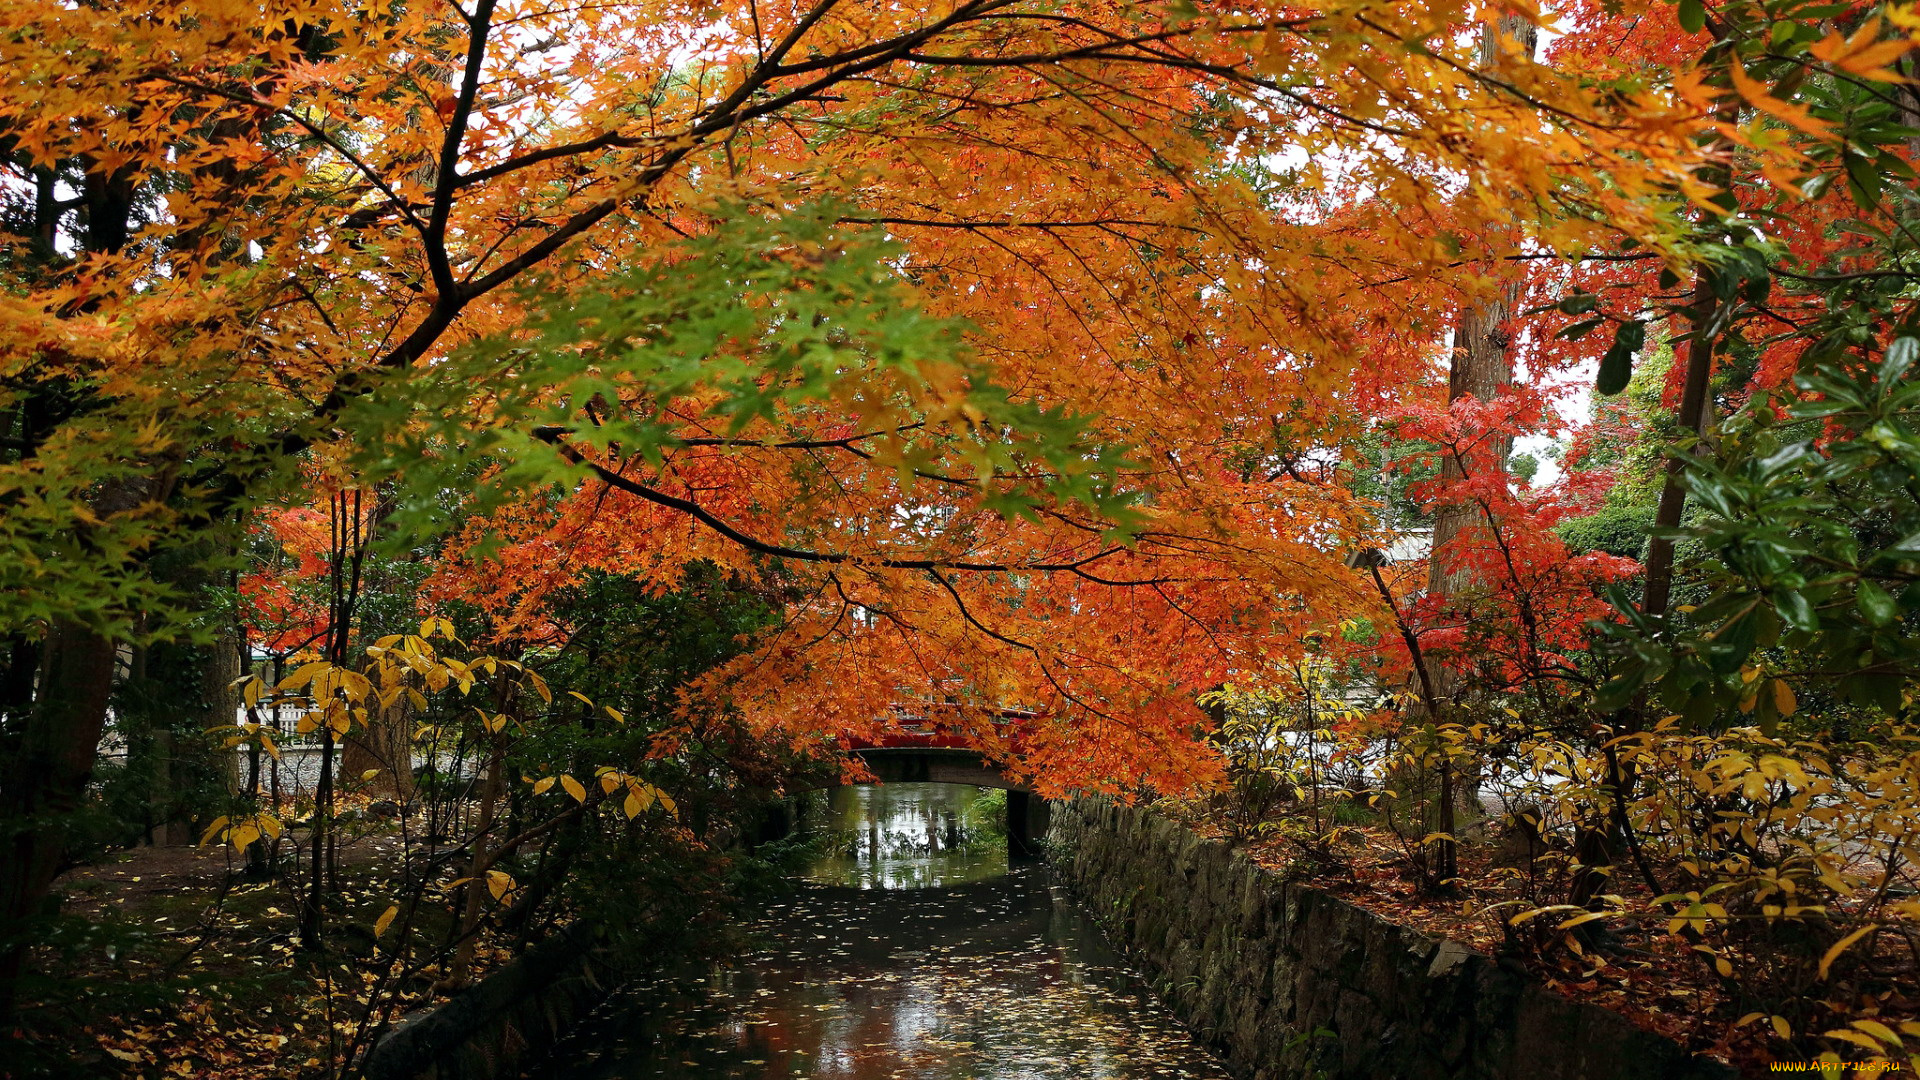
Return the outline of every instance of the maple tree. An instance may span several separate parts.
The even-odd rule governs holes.
[[[493,648],[562,648],[581,625],[567,598],[611,574],[656,600],[711,572],[768,599],[777,616],[680,692],[807,750],[884,732],[899,699],[949,700],[952,729],[1044,793],[1205,787],[1227,768],[1199,694],[1321,664],[1331,628],[1370,618],[1425,690],[1431,753],[1466,755],[1441,701],[1507,694],[1577,727],[1596,685],[1584,628],[1624,560],[1569,551],[1552,527],[1595,495],[1596,475],[1544,497],[1515,493],[1502,464],[1510,438],[1548,426],[1539,379],[1593,361],[1611,393],[1664,335],[1678,348],[1669,395],[1681,430],[1703,433],[1730,410],[1839,394],[1871,353],[1886,384],[1911,362],[1904,196],[1880,178],[1912,176],[1901,84],[1913,17],[1794,3],[1568,5],[1544,63],[1532,60],[1535,11],[1455,2],[1234,7],[967,0],[926,8],[857,4],[394,4],[158,2],[136,11],[22,0],[0,107],[9,189],[0,466],[0,630],[6,633],[1,881],[10,965],[62,859],[58,822],[83,802],[120,646],[220,634],[197,589],[156,569],[186,551],[212,575],[244,565],[250,529],[268,528],[293,565],[251,572],[240,589],[260,638],[280,653],[315,638],[325,670],[371,678],[354,575],[381,541],[422,550],[431,564],[420,613],[471,609]],[[1674,548],[1656,536],[1644,593],[1614,605],[1624,672],[1604,693],[1647,729],[1642,686],[1700,711],[1755,700],[1740,663],[1691,664],[1707,622],[1765,592],[1788,622],[1843,601],[1835,581],[1801,589],[1736,561],[1719,606],[1669,613]],[[1348,558],[1389,538],[1350,470],[1386,416],[1436,451],[1437,552],[1425,600]],[[1687,442],[1667,457],[1656,521],[1673,530],[1688,496],[1734,516],[1728,486],[1775,483],[1782,462],[1695,471]],[[1879,579],[1857,586],[1853,647],[1893,633]],[[1844,444],[1870,442],[1906,408],[1863,391]],[[1478,371],[1441,402],[1433,377],[1450,329]],[[310,901],[318,918],[331,787],[316,800]],[[1635,804],[1614,758],[1585,821]],[[349,721],[320,730],[325,787],[356,703],[315,694]],[[690,717],[651,747],[660,756],[700,734]],[[1015,740],[1000,721],[1010,704],[1034,713]],[[480,897],[468,888],[460,925],[477,927]],[[487,874],[484,834],[467,877]]]
[[[1413,764],[1467,763],[1498,778],[1512,831],[1538,856],[1506,935],[1549,953],[1564,946],[1593,986],[1597,923],[1626,915],[1658,922],[1730,992],[1719,1041],[1765,1057],[1902,1061],[1919,1024],[1895,977],[1915,912],[1897,896],[1912,797],[1911,673],[1901,644],[1911,609],[1908,371],[1914,357],[1909,189],[1882,180],[1912,177],[1911,87],[1894,65],[1914,50],[1910,12],[1831,5],[1685,5],[1642,12],[1575,10],[1576,28],[1554,50],[1671,77],[1700,108],[1716,194],[1700,207],[1690,259],[1596,261],[1544,273],[1532,284],[1543,300],[1512,328],[1550,375],[1556,361],[1590,356],[1602,395],[1617,393],[1671,343],[1672,366],[1654,368],[1669,416],[1647,424],[1647,405],[1602,410],[1606,428],[1590,437],[1629,447],[1611,470],[1573,476],[1547,498],[1517,499],[1492,464],[1503,436],[1541,427],[1502,422],[1538,408],[1537,387],[1506,395],[1507,417],[1476,403],[1415,407],[1412,434],[1435,452],[1480,460],[1480,482],[1442,475],[1425,493],[1440,506],[1466,501],[1486,524],[1434,553],[1478,584],[1459,596],[1380,580],[1401,629],[1401,669],[1432,698],[1431,666],[1452,669],[1473,692],[1497,695],[1454,723],[1414,732],[1368,725],[1350,751],[1378,753],[1381,739],[1405,738]],[[1658,473],[1630,478],[1654,526],[1643,583],[1624,557],[1566,552],[1537,511],[1574,494],[1589,504],[1618,480],[1619,465],[1658,465]],[[1544,638],[1528,618],[1550,581],[1567,616]],[[1449,864],[1423,880],[1499,895],[1511,882],[1445,879]],[[1630,860],[1644,893],[1614,878],[1614,860]],[[1562,893],[1545,899],[1539,865],[1552,864]],[[1406,860],[1420,869],[1431,849],[1412,844]]]
[[[1021,763],[1046,785],[1183,781],[1210,768],[1188,695],[1289,634],[1287,612],[1323,617],[1362,603],[1336,555],[1368,518],[1343,490],[1290,469],[1424,353],[1426,340],[1369,336],[1387,326],[1437,327],[1453,300],[1450,269],[1493,221],[1573,253],[1631,236],[1658,248],[1693,184],[1687,108],[1657,93],[1598,92],[1576,72],[1522,65],[1507,79],[1478,74],[1452,31],[1473,21],[1470,7],[1207,13],[1122,5],[1039,11],[997,0],[912,12],[838,3],[697,10],[643,3],[567,8],[485,1],[471,7],[159,4],[138,13],[46,3],[24,8],[0,121],[19,181],[18,291],[6,307],[9,396],[20,436],[7,461],[10,671],[42,670],[10,768],[8,820],[22,822],[71,807],[84,786],[116,641],[192,631],[191,604],[149,570],[155,556],[294,482],[303,452],[338,445],[373,483],[446,480],[429,463],[465,459],[525,483],[597,478],[617,490],[600,522],[679,516],[659,564],[765,555],[811,596],[728,693],[768,723],[815,734],[857,727],[879,698],[963,679],[983,697],[1055,705]],[[859,280],[930,321],[912,338],[780,321],[779,310]],[[601,335],[681,267],[707,268],[704,324],[686,342],[649,323],[631,352]],[[451,403],[435,370],[599,297],[614,305],[543,353],[536,338]],[[58,860],[53,843],[26,832],[10,851],[8,919],[32,910]],[[788,673],[818,691],[801,717],[763,659],[798,656]],[[705,492],[706,470],[757,501],[762,519]],[[878,228],[900,245],[890,256],[836,260]],[[1382,299],[1373,272],[1431,284]],[[788,479],[811,468],[817,496],[795,502]],[[424,502],[406,497],[393,527],[418,524]],[[422,404],[454,424],[419,434]],[[1131,661],[1149,651],[1170,663],[1148,677]],[[728,246],[753,220],[770,222],[759,239]],[[540,398],[549,375],[580,393]]]

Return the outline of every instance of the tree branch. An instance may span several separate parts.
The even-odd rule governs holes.
[[[491,19],[497,0],[478,0],[473,14],[469,19],[469,39],[461,85],[443,136],[427,230],[423,237],[427,259],[437,293],[443,296],[453,295],[459,289],[445,247],[446,230],[458,179],[456,173],[460,150],[478,91]]]

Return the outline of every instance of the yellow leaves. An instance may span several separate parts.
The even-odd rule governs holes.
[[[1510,926],[1519,926],[1544,915],[1572,913],[1572,917],[1564,920],[1556,926],[1556,930],[1565,930],[1593,921],[1619,915],[1619,910],[1588,911],[1578,905],[1557,904],[1531,908],[1518,912],[1507,919]]]
[[[1701,954],[1709,958],[1717,974],[1724,978],[1730,977],[1735,973],[1732,963],[1716,949],[1707,945],[1696,944],[1691,947],[1693,951]]]
[[[1755,765],[1759,773],[1770,780],[1785,779],[1800,787],[1806,787],[1811,781],[1806,769],[1799,763],[1790,758],[1777,754],[1762,754]],[[1791,710],[1782,708],[1783,715]]]
[[[132,449],[137,453],[145,455],[157,454],[172,445],[173,440],[167,435],[158,417],[153,417],[138,426],[132,433]]]
[[[1835,1039],[1859,1046],[1877,1055],[1883,1052],[1883,1048],[1879,1041],[1857,1031],[1845,1029],[1832,1029],[1822,1033],[1822,1037]]]
[[[1851,1026],[1872,1036],[1885,1046],[1904,1047],[1904,1041],[1895,1031],[1879,1021],[1870,1019],[1857,1019],[1850,1022]]]
[[[1724,920],[1728,914],[1722,905],[1704,900],[1700,892],[1690,891],[1677,897],[1687,901],[1686,906],[1667,922],[1668,934],[1677,934],[1684,930],[1697,934],[1705,933],[1714,919]]]
[[[1759,667],[1747,666],[1741,669],[1741,678],[1746,688],[1739,702],[1739,709],[1744,713],[1752,713],[1760,704],[1762,694],[1766,694],[1771,705],[1780,716],[1790,716],[1797,707],[1797,700],[1790,686],[1783,679],[1767,676]]]
[[[610,766],[603,766],[595,774],[603,793],[610,796],[624,788],[626,792],[622,802],[622,811],[630,821],[656,804],[677,817],[677,807],[671,797],[650,783]],[[561,777],[562,782],[571,781],[571,777]]]
[[[553,697],[550,688],[543,678],[531,670],[525,670],[526,680],[531,683],[536,692],[545,703],[552,703]]]
[[[443,673],[443,678],[456,686],[462,696],[469,695],[474,684],[471,667],[451,659],[443,659],[439,670]],[[443,680],[442,687],[447,684]]]
[[[1266,75],[1279,75],[1284,73],[1289,61],[1285,42],[1278,28],[1270,25],[1260,34],[1258,47],[1254,54],[1253,68],[1256,72]]]
[[[334,699],[357,703],[369,700],[374,694],[373,682],[360,672],[322,660],[316,660],[302,664],[278,684],[278,690],[289,691],[306,690],[306,698],[311,702],[334,704]]]
[[[559,778],[561,788],[578,802],[584,804],[587,794],[584,785],[569,775],[562,774]]]
[[[1797,707],[1797,699],[1788,684],[1783,680],[1777,678],[1772,681],[1772,693],[1775,706],[1780,715],[1784,717],[1792,715]]]
[[[488,869],[481,878],[467,877],[459,878],[447,883],[445,890],[449,892],[471,884],[477,880],[484,880],[489,893],[496,901],[510,904],[520,889],[516,880],[510,873],[496,869]]]
[[[322,673],[332,669],[332,665],[323,661],[312,661],[301,665],[278,684],[278,688],[284,690],[298,690],[309,685]]]
[[[1843,896],[1851,894],[1854,890],[1854,885],[1837,873],[1823,866],[1817,879],[1825,887],[1835,893]]]
[[[1757,109],[1784,121],[1809,135],[1824,136],[1830,133],[1831,126],[1813,116],[1806,107],[1782,100],[1771,95],[1767,86],[1749,77],[1740,63],[1729,64],[1729,70],[1735,89],[1746,101]]]
[[[283,834],[284,826],[276,817],[268,814],[255,814],[240,818],[230,818],[223,816],[215,819],[203,833],[198,845],[204,846],[218,836],[222,837],[240,852],[262,838],[277,839]]]
[[[558,778],[549,776],[541,779],[534,783],[533,790],[535,795],[544,794],[553,787]]]
[[[1584,912],[1560,923],[1555,927],[1559,930],[1567,930],[1594,921],[1606,918],[1613,913],[1601,911],[1602,912]]]
[[[1818,978],[1825,980],[1829,975],[1832,966],[1845,951],[1863,938],[1879,929],[1878,925],[1870,924],[1859,928],[1840,939],[1824,953],[1819,963],[1817,972]]]
[[[671,816],[678,817],[677,804],[667,793],[652,785],[638,779],[628,778],[628,794],[623,804],[623,812],[631,820],[654,805],[658,805]]]
[[[495,869],[491,869],[486,872],[485,878],[489,892],[495,900],[504,902],[509,894],[517,890],[517,884],[514,878],[506,872]]]
[[[280,750],[272,737],[272,729],[266,724],[243,723],[235,726],[239,734],[225,740],[226,745],[233,746],[241,745],[250,741],[259,745],[261,749],[276,761],[281,760]],[[224,728],[210,729],[216,731],[227,730]]]
[[[215,835],[221,832],[228,826],[230,820],[228,816],[223,815],[216,818],[207,828],[198,842],[199,846],[203,846],[210,842]]]
[[[393,922],[399,912],[399,905],[390,905],[376,920],[373,927],[373,933],[376,940],[380,938]]]
[[[243,851],[255,841],[261,838],[262,832],[258,826],[251,824],[235,825],[227,831],[226,839],[239,851]]]

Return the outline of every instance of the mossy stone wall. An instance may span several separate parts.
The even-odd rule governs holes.
[[[1725,1065],[1700,1057],[1606,1009],[1561,997],[1516,967],[1386,920],[1320,889],[1281,880],[1224,844],[1210,841],[1163,817],[1101,798],[1055,804],[1049,838],[1051,858],[1121,950],[1141,966],[1179,1016],[1245,1080],[1722,1080],[1738,1075]]]

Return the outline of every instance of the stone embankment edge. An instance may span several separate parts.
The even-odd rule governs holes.
[[[1282,880],[1224,844],[1203,839],[1175,821],[1106,799],[1085,798],[1055,805],[1049,836],[1050,858],[1123,953],[1143,969],[1172,1009],[1243,1080],[1729,1080],[1739,1073],[1641,1028],[1614,1012],[1557,995],[1519,969],[1377,916],[1323,890]]]
[[[595,929],[575,922],[443,1004],[406,1017],[372,1047],[360,1065],[367,1080],[485,1080],[518,1075],[521,1063],[550,1047],[597,1007],[622,978],[605,959]]]

